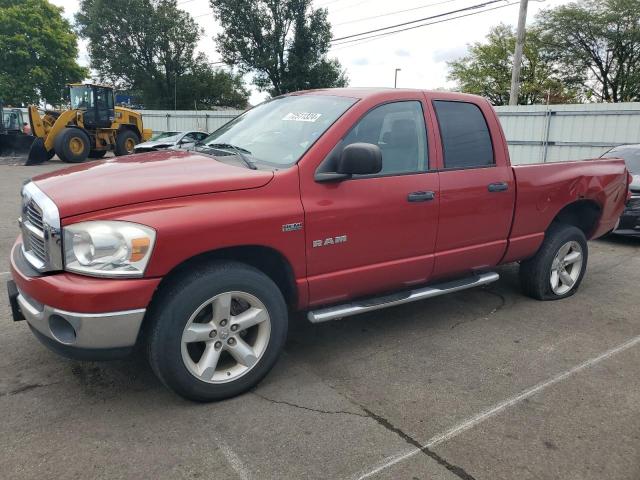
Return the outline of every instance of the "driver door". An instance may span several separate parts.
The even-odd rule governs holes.
[[[335,303],[356,297],[405,288],[427,282],[431,274],[438,222],[438,173],[429,171],[429,149],[425,124],[425,107],[423,97],[414,100],[400,101],[379,105],[365,113],[341,141],[343,146],[358,142],[375,144],[381,149],[383,165],[380,173],[373,175],[362,175],[338,182],[306,182],[301,185],[305,219],[308,285],[311,305]]]
[[[96,88],[96,128],[111,128],[115,116],[114,99],[112,90],[100,87]]]

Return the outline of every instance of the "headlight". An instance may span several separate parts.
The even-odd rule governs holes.
[[[64,227],[65,270],[82,274],[104,277],[138,277],[142,276],[149,260],[155,239],[155,232],[152,228],[135,223],[120,221],[88,221],[70,225]]]

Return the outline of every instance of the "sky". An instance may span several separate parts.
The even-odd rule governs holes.
[[[328,56],[338,59],[346,70],[350,87],[393,87],[395,68],[401,69],[398,73],[398,87],[430,89],[453,87],[452,83],[447,80],[447,62],[464,55],[468,45],[484,39],[491,27],[501,22],[516,26],[518,18],[519,0],[505,0],[480,9],[501,8],[384,37],[333,46]],[[379,28],[429,17],[484,3],[489,0],[400,0],[393,2],[386,0],[314,0],[314,6],[328,9],[335,39]],[[211,14],[208,0],[178,0],[178,6],[191,14],[203,29],[203,34],[198,46],[198,51],[204,52],[212,62],[220,60],[213,37],[222,30]],[[532,21],[538,11],[568,3],[570,0],[530,0],[528,11],[528,21]],[[64,8],[66,17],[71,20],[79,5],[79,0],[49,0]],[[255,104],[263,100],[267,95],[251,87],[250,103]],[[88,65],[89,61],[85,42],[81,40],[79,60],[82,65]],[[468,14],[474,11],[465,11],[452,16]]]

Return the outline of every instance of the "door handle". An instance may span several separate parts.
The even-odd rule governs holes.
[[[414,192],[408,194],[407,200],[410,202],[419,202],[430,201],[435,198],[435,192],[431,191],[420,191]]]
[[[507,191],[509,187],[509,185],[505,182],[498,182],[496,183],[492,183],[488,185],[488,191],[491,192],[500,192]]]

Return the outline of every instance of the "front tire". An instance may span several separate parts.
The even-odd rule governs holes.
[[[67,127],[60,132],[55,139],[54,144],[54,151],[61,160],[66,163],[82,163],[87,159],[90,151],[90,140],[87,134],[82,130],[78,128],[71,128]]]
[[[583,231],[574,226],[562,224],[554,224],[546,231],[544,242],[534,257],[520,263],[520,280],[523,291],[526,295],[539,300],[559,300],[573,295],[579,287],[586,271],[588,256],[588,250],[587,241]]]
[[[225,399],[242,393],[259,383],[274,365],[285,342],[288,324],[287,309],[282,293],[270,278],[255,268],[236,262],[216,262],[178,276],[159,292],[159,298],[151,305],[147,338],[147,349],[149,361],[158,378],[169,388],[187,399],[204,402]]]
[[[134,132],[130,130],[123,130],[117,134],[115,147],[114,152],[116,156],[120,156],[132,154],[134,153],[134,149],[136,144],[140,143],[140,139],[138,135]]]

